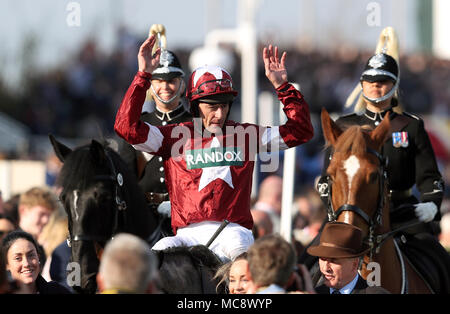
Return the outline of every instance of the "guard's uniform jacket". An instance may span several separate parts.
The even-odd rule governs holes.
[[[442,202],[444,187],[443,179],[438,169],[436,158],[422,119],[408,113],[398,114],[391,109],[381,113],[374,113],[366,109],[364,113],[360,115],[354,113],[340,118],[335,122],[343,129],[353,125],[367,125],[374,128],[381,122],[386,113],[390,111],[391,128],[390,135],[382,148],[382,155],[388,158],[387,172],[388,180],[388,187],[391,197],[391,223],[400,223],[415,218],[414,210],[410,208],[407,212],[401,210],[395,211],[401,204],[414,204],[419,202],[412,193],[412,189],[415,183],[420,194],[420,202],[434,202],[439,209]],[[318,185],[319,192],[327,193],[328,187],[321,186],[327,182],[326,173],[329,164],[331,148],[328,148],[325,154],[323,173]],[[441,217],[440,210],[433,219],[438,222]]]
[[[117,113],[115,124],[115,132],[139,150],[146,151],[163,158],[167,186],[169,191],[173,232],[190,224],[206,221],[221,221],[225,219],[249,229],[253,228],[253,221],[250,210],[250,199],[255,156],[251,155],[260,151],[281,150],[296,146],[309,141],[313,135],[313,129],[310,119],[309,107],[300,92],[287,82],[277,89],[278,99],[283,102],[287,123],[278,127],[262,127],[251,124],[242,124],[227,120],[223,134],[219,135],[202,136],[193,121],[157,127],[143,122],[139,119],[147,90],[150,86],[151,75],[144,72],[138,72],[127,92]]]
[[[150,197],[150,193],[164,194],[168,193],[165,181],[164,167],[162,157],[157,156],[136,150],[124,140],[120,138],[119,147],[119,153],[130,168],[138,177],[138,184],[146,194],[148,200]],[[140,116],[141,121],[157,126],[164,126],[164,125],[184,122],[192,120],[192,116],[181,104],[172,111],[165,113],[160,111],[156,108],[154,112],[148,113],[149,112],[144,113]],[[166,200],[168,200],[168,196],[167,199],[163,199],[155,200],[155,203]]]

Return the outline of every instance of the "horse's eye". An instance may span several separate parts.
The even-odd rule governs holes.
[[[369,183],[371,183],[372,184],[377,182],[378,176],[378,172],[372,172],[369,177]]]

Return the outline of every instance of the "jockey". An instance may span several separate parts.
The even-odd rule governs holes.
[[[151,35],[141,46],[138,56],[139,70],[125,96],[116,116],[115,131],[135,148],[162,157],[165,171],[165,177],[171,204],[171,223],[175,236],[163,238],[153,246],[152,250],[161,250],[176,246],[190,246],[207,243],[224,220],[230,222],[210,245],[210,249],[224,261],[231,260],[248,249],[254,240],[252,233],[253,222],[250,210],[250,198],[255,153],[286,149],[305,143],[313,137],[313,129],[310,119],[309,107],[300,92],[288,83],[285,65],[286,53],[279,60],[277,47],[264,48],[263,57],[265,65],[266,75],[276,90],[279,100],[283,102],[287,120],[286,124],[278,127],[263,127],[251,124],[240,124],[227,119],[233,102],[238,93],[233,87],[232,78],[226,70],[216,66],[204,66],[197,69],[191,74],[187,88],[187,97],[190,103],[190,109],[194,117],[193,121],[163,126],[153,126],[139,120],[146,92],[150,85],[152,73],[159,62],[160,50],[152,54],[155,37]]]

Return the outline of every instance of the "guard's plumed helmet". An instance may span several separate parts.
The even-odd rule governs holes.
[[[396,60],[392,57],[385,53],[379,53],[371,57],[367,62],[364,70],[361,76],[361,81],[376,82],[391,80],[395,84],[398,80],[398,75],[399,69]]]
[[[156,79],[168,81],[176,77],[184,77],[184,71],[183,71],[179,60],[175,54],[171,51],[167,50],[162,50],[160,58],[160,63],[158,67],[152,72],[152,79]]]
[[[386,27],[381,32],[374,55],[370,57],[366,64],[363,72],[360,78],[360,82],[346,100],[346,107],[350,107],[354,105],[355,112],[362,112],[366,107],[366,100],[376,103],[379,103],[392,97],[391,107],[397,107],[397,108],[396,112],[401,112],[401,108],[398,107],[399,103],[398,91],[400,80],[399,47],[398,38],[395,30],[391,27]],[[362,90],[362,81],[373,82],[386,81],[391,80],[394,84],[393,89],[384,96],[377,98],[371,98],[364,94]]]
[[[186,96],[190,103],[191,112],[195,117],[199,116],[198,107],[198,102],[213,103],[211,104],[220,103],[229,103],[231,105],[238,93],[237,91],[233,89],[233,83],[230,74],[223,68],[216,66],[203,66],[194,70],[189,79],[186,94]]]
[[[360,81],[375,82],[392,81],[394,84],[393,88],[387,94],[382,97],[376,98],[371,98],[363,93],[363,97],[368,100],[372,102],[378,103],[383,101],[392,97],[398,88],[399,82],[398,73],[399,75],[399,68],[397,62],[394,58],[389,55],[385,53],[379,53],[372,56],[367,62],[364,70],[361,76]]]
[[[152,73],[152,80],[156,79],[157,80],[169,81],[175,78],[181,77],[181,82],[179,86],[178,91],[174,94],[172,98],[167,100],[163,100],[155,91],[152,84],[151,89],[153,95],[149,93],[149,97],[155,97],[161,102],[165,104],[169,104],[173,101],[179,96],[181,96],[184,94],[185,84],[183,80],[184,72],[179,61],[177,57],[173,52],[168,50],[162,49],[160,59],[160,63],[156,69]]]

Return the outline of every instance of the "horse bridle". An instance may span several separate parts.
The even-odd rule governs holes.
[[[112,239],[115,234],[119,231],[119,215],[122,215],[122,220],[125,226],[127,224],[126,215],[127,205],[123,197],[122,189],[124,184],[123,175],[117,171],[115,166],[110,155],[106,149],[105,151],[105,156],[108,161],[109,169],[112,174],[106,175],[97,175],[93,177],[93,180],[100,181],[112,181],[114,184],[114,196],[116,207],[113,225],[112,232],[111,236],[90,235],[82,234],[77,234],[72,237],[69,232],[67,242],[70,248],[71,242],[80,241],[93,241],[106,243],[108,240]]]
[[[382,235],[380,235],[375,238],[374,231],[376,227],[382,224],[382,214],[385,203],[385,198],[384,189],[387,178],[387,169],[388,159],[382,156],[380,153],[373,149],[368,147],[365,151],[376,156],[379,162],[379,190],[378,205],[373,217],[369,217],[369,215],[356,205],[344,204],[334,211],[332,203],[332,191],[331,187],[332,183],[329,176],[327,177],[328,183],[328,221],[336,221],[342,212],[350,211],[359,215],[369,227],[369,234],[367,239],[370,249],[370,257],[371,259],[374,251],[378,252],[381,245],[386,238]]]

